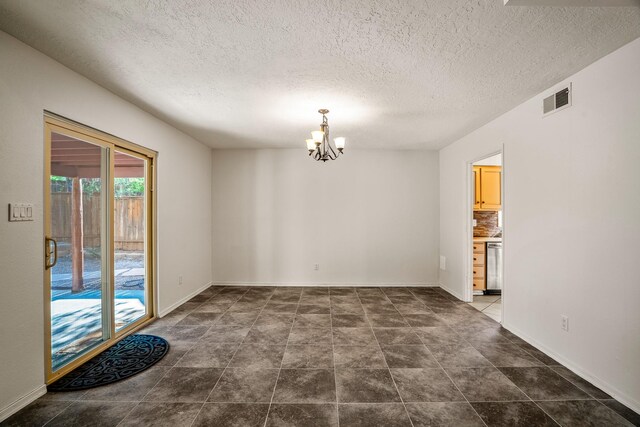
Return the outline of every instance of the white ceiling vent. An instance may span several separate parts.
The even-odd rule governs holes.
[[[544,98],[543,103],[543,116],[545,116],[552,113],[571,106],[571,82],[569,85],[561,89],[548,97]]]

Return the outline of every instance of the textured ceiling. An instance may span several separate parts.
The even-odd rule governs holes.
[[[317,108],[329,108],[332,136],[346,135],[348,147],[441,148],[640,35],[640,7],[571,8],[503,6],[503,0],[441,0],[435,1],[369,0],[228,0],[212,1],[4,0],[0,2],[0,28],[92,80],[213,147],[304,147],[304,140],[320,121]]]

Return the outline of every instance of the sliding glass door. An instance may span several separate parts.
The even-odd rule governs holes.
[[[144,157],[132,152],[116,148],[114,159],[115,178],[114,183],[114,246],[115,256],[114,260],[115,288],[115,329],[119,331],[147,315],[148,288],[147,265],[147,252],[146,248],[148,243],[146,228],[148,208],[147,191],[147,164]]]
[[[109,282],[108,265],[107,192],[109,147],[92,143],[52,130],[50,134],[51,149],[50,153],[49,208],[49,232],[46,237],[46,254],[50,285],[51,360],[53,370],[60,368],[88,350],[102,343],[109,338],[109,331],[104,328],[108,312],[105,302]]]
[[[100,352],[151,318],[153,314],[151,276],[152,244],[151,240],[152,172],[154,153],[112,137],[74,123],[47,116],[45,120],[45,284],[46,376],[49,383]]]

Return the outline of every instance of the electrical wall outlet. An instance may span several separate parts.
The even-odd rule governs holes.
[[[440,258],[440,264],[439,266],[440,270],[446,270],[446,257],[441,255]]]
[[[314,270],[317,270],[315,271],[319,270],[319,266],[320,268],[319,264],[314,264]]]
[[[561,318],[561,329],[567,332],[569,331],[569,320],[568,316],[564,315],[562,315]]]
[[[183,283],[183,277],[181,274],[178,279],[178,285],[182,285]]]

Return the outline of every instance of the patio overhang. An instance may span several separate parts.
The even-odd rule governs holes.
[[[73,178],[100,178],[102,155],[102,151],[100,147],[86,144],[78,144],[78,140],[74,138],[53,132],[52,134],[51,147],[51,175]],[[145,176],[144,165],[144,161],[126,154],[115,152],[114,157],[114,174],[116,178],[141,178]]]

